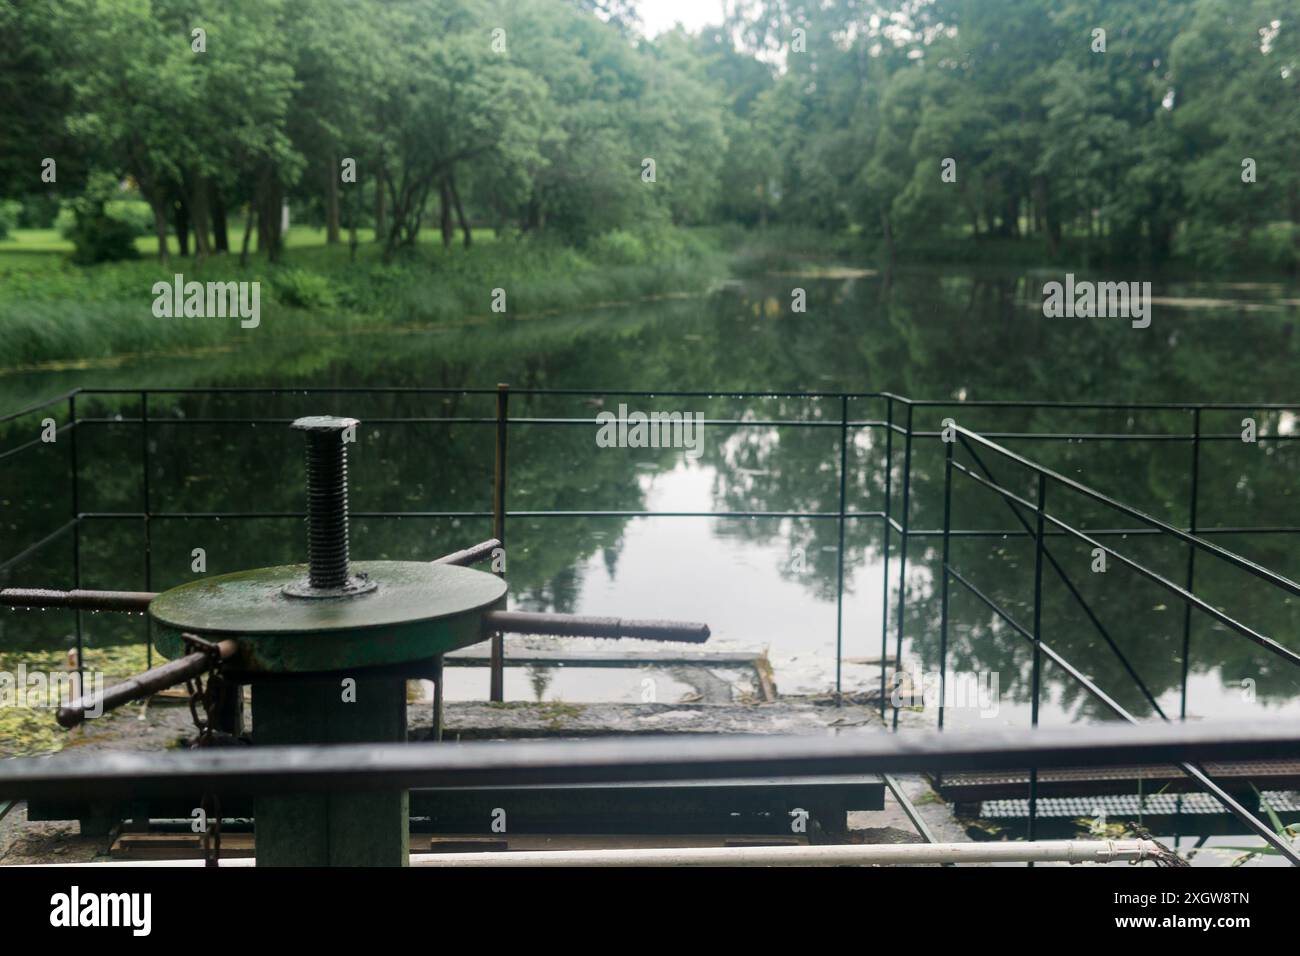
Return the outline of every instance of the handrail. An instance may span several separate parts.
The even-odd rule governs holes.
[[[952,427],[956,434],[977,442],[1002,456],[1097,502],[1173,536],[1183,542],[1215,556],[1296,596],[1300,596],[1300,583],[1270,570],[1228,550],[1123,503],[1076,480],[1056,472],[954,423]]]
[[[954,441],[946,441],[944,476],[944,528],[942,562],[942,603],[940,641],[940,678],[939,729],[943,730],[944,692],[949,621],[949,579],[957,581],[1034,648],[1034,669],[1032,723],[1037,727],[1040,690],[1041,655],[1049,658],[1119,718],[1132,725],[1140,725],[1137,719],[1075,666],[1044,642],[1041,627],[1043,560],[1047,559],[1093,622],[1166,725],[1171,723],[1069,578],[1046,549],[1046,527],[1048,523],[1110,555],[1138,573],[1274,653],[1295,664],[1300,664],[1300,655],[1228,616],[1192,593],[1047,512],[1046,493],[1048,479],[1145,522],[1162,533],[1166,531],[1240,567],[1258,568],[1250,561],[1179,530],[1009,450],[952,421],[953,432],[984,473],[983,477],[953,459]],[[1037,516],[1036,528],[1030,532],[1036,547],[1033,630],[1019,623],[991,597],[953,567],[950,558],[952,473],[960,473],[1003,498],[1028,531],[1029,526],[1017,505]],[[1181,761],[1177,765],[1246,826],[1294,864],[1300,866],[1300,852],[1210,778],[1201,766]],[[1036,503],[1004,488],[975,452],[972,441],[1024,467],[1038,476]],[[1037,764],[1030,770],[1029,823],[1032,840],[1036,819],[1037,789]],[[1261,567],[1259,577],[1298,585]]]

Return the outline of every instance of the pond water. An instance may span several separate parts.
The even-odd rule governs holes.
[[[560,317],[468,320],[457,327],[276,341],[271,321],[228,352],[0,376],[4,392],[29,398],[71,387],[422,386],[480,388],[507,381],[515,388],[881,391],[945,401],[1280,402],[1294,400],[1300,289],[1284,282],[1157,282],[1151,327],[1137,330],[1123,319],[1047,319],[1041,314],[1042,287],[1054,274],[944,268],[734,280],[699,298],[669,299]],[[816,693],[835,688],[838,522],[822,518],[582,517],[523,514],[508,525],[512,607],[585,613],[706,620],[714,632],[708,649],[768,651],[781,692]],[[706,425],[698,455],[681,448],[600,448],[592,426],[513,425],[508,505],[512,512],[576,511],[832,513],[838,508],[839,427]],[[492,417],[493,396],[211,394],[150,396],[150,505],[153,512],[292,511],[302,507],[298,443],[278,424],[181,424],[195,419],[341,413],[367,420],[400,417]],[[367,423],[352,456],[353,511],[485,512],[491,507],[492,425]],[[1184,611],[1177,598],[1115,562],[1098,574],[1089,547],[1062,537],[1050,547],[1109,635],[1166,714],[1179,712]],[[999,439],[1006,446],[1179,526],[1188,522],[1192,443]],[[1298,525],[1294,442],[1202,441],[1198,521],[1201,528]],[[1200,613],[1193,613],[1189,715],[1300,714],[1299,670]],[[204,548],[210,573],[301,559],[302,533],[294,519],[172,520],[152,522],[152,588],[189,580],[193,548]],[[998,684],[996,705],[951,709],[948,723],[1028,722],[1029,656],[1026,643],[964,589],[954,588],[949,667]],[[859,517],[846,521],[841,680],[846,694],[878,687],[883,599],[883,522]],[[699,412],[711,419],[839,422],[839,398],[624,398],[614,394],[588,396],[514,395],[512,416],[590,418],[625,401],[632,410]],[[1190,433],[1190,412],[982,408],[916,408],[914,427],[935,432],[946,416],[980,432]],[[1046,572],[1042,629],[1050,644],[1134,713],[1152,714],[1151,703],[1057,577]],[[140,428],[126,423],[88,425],[80,439],[82,511],[143,511]],[[1033,545],[1024,535],[955,538],[952,563],[1028,627],[1032,620]],[[66,516],[66,450],[55,444],[18,459],[2,478],[13,516],[7,539],[22,547]],[[353,554],[369,558],[428,557],[489,536],[488,518],[355,518]],[[1203,555],[1196,568],[1196,591],[1254,629],[1296,649],[1295,600],[1283,592]],[[938,666],[937,538],[912,539],[903,648],[909,669],[923,676]],[[98,520],[82,533],[85,586],[144,587],[139,520]],[[638,671],[511,671],[508,690],[515,697],[639,700],[648,690]],[[852,429],[846,494],[848,511],[884,508],[884,430]],[[912,465],[912,528],[942,527],[942,445],[917,438]],[[953,527],[1014,530],[1017,517],[993,495],[958,477],[953,498]],[[1108,718],[1074,680],[1047,666],[1042,723]],[[1214,540],[1286,575],[1300,575],[1292,534],[1222,534]],[[1161,535],[1105,540],[1181,584],[1186,548]],[[1263,410],[1204,412],[1202,433],[1231,436],[1252,416],[1262,435],[1290,433],[1292,415]],[[1056,490],[1052,510],[1088,529],[1132,527],[1135,522]],[[66,581],[68,549],[59,544],[8,574],[13,584]],[[67,641],[65,624],[54,615],[38,629],[8,615],[0,622],[7,647]],[[136,396],[80,398],[80,416],[137,418]],[[657,700],[708,692],[679,671],[655,677]],[[896,641],[898,536],[891,535],[888,653]],[[448,679],[455,696],[483,696],[484,672],[460,668]],[[984,462],[1020,493],[1031,494],[1026,470],[986,456]],[[848,411],[853,421],[883,420],[890,410],[883,399],[854,399]],[[88,643],[127,640],[108,616],[86,621]],[[892,513],[901,520],[902,439],[895,436]],[[8,427],[4,448],[23,440],[27,418]],[[807,290],[807,312],[789,308],[795,287]]]
[[[1151,327],[1135,330],[1123,319],[1045,319],[1041,287],[1059,274],[945,268],[731,280],[700,298],[674,298],[559,317],[474,319],[450,328],[275,340],[272,320],[229,351],[0,376],[11,405],[72,387],[397,387],[700,390],[698,398],[513,395],[511,415],[536,419],[593,416],[625,402],[632,410],[701,413],[710,419],[830,422],[832,427],[705,425],[700,448],[599,448],[594,425],[514,424],[510,434],[508,545],[512,608],[708,621],[711,650],[767,652],[781,693],[829,693],[836,685],[838,521],[796,514],[836,512],[839,492],[839,398],[724,398],[724,390],[883,391],[955,404],[914,409],[916,430],[937,431],[947,416],[976,431],[1189,435],[1191,412],[962,407],[983,400],[1117,402],[1295,402],[1300,288],[1285,282],[1156,282]],[[148,466],[151,512],[285,512],[302,508],[300,443],[280,423],[206,424],[195,420],[344,413],[366,421],[351,458],[354,557],[428,559],[490,536],[493,425],[436,418],[492,418],[493,396],[397,394],[151,394]],[[1138,717],[1180,712],[1184,608],[1175,596],[1112,559],[1102,573],[1089,546],[1059,537],[1048,546],[1106,633],[1104,637],[1054,572],[1044,571],[1042,623],[1045,641]],[[305,534],[295,518],[155,519],[150,526],[151,569],[146,583],[143,523],[127,518],[88,521],[81,540],[83,587],[162,589],[191,579],[194,548],[203,548],[209,573],[302,560]],[[1198,527],[1300,526],[1300,464],[1292,441],[1242,442],[1242,419],[1254,418],[1260,436],[1291,435],[1294,416],[1265,409],[1203,412],[1199,465]],[[1189,520],[1192,444],[1185,440],[1004,440],[1003,445],[1180,527]],[[1300,716],[1300,670],[1198,611],[1192,614],[1187,712],[1191,717]],[[947,712],[948,727],[1029,724],[1030,646],[968,592],[953,585],[948,667],[986,692]],[[709,701],[753,690],[748,673],[724,673],[720,682],[690,670],[508,669],[508,699]],[[884,598],[884,522],[861,516],[845,522],[841,675],[845,694],[879,688]],[[11,459],[0,474],[9,555],[57,527],[71,511],[66,441]],[[78,441],[82,512],[142,512],[142,433],[137,423],[88,424]],[[1292,649],[1300,649],[1295,597],[1204,554],[1196,562],[1195,591],[1228,615]],[[955,537],[952,564],[1027,627],[1032,623],[1034,545],[1024,534]],[[923,681],[938,666],[938,535],[911,539],[903,631],[905,668]],[[849,512],[885,509],[885,430],[855,426],[847,455],[846,504]],[[912,529],[942,528],[943,445],[917,438],[912,463]],[[1073,678],[1048,662],[1043,670],[1042,724],[1113,719]],[[48,652],[73,641],[70,614],[0,616],[0,646]],[[1006,503],[959,476],[952,492],[954,528],[1014,531],[1019,524]],[[1104,541],[1181,585],[1188,565],[1185,546],[1162,535],[1114,535]],[[1293,578],[1300,574],[1293,533],[1216,534],[1214,541]],[[71,580],[71,542],[64,538],[3,575],[9,585],[52,585]],[[1134,528],[1135,522],[1053,485],[1048,509],[1084,529]],[[83,634],[90,648],[144,640],[142,620],[87,614]],[[78,399],[81,417],[139,417],[139,397],[98,395]],[[868,397],[848,402],[852,421],[905,420],[905,406]],[[450,670],[450,698],[486,698],[485,669]],[[1029,472],[992,454],[983,461],[1020,495],[1034,495]],[[898,635],[898,535],[891,533],[888,654]],[[776,512],[762,517],[556,515],[552,512]],[[891,513],[901,521],[902,437],[894,436]],[[0,450],[30,439],[40,414],[6,425]],[[377,511],[455,513],[444,517],[365,517]],[[790,311],[794,288],[806,290],[807,312]],[[568,650],[611,650],[599,642],[567,641]],[[430,421],[392,425],[378,420],[414,416]]]

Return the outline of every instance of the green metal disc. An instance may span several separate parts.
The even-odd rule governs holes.
[[[481,614],[504,606],[506,583],[494,575],[461,567],[420,562],[353,562],[352,573],[367,574],[379,587],[359,596],[332,598],[301,598],[285,595],[283,587],[306,576],[306,565],[291,565],[245,571],[192,582],[159,594],[149,605],[149,614],[156,623],[155,644],[161,654],[173,659],[187,652],[179,634],[186,632],[211,640],[237,638],[241,649],[233,665],[239,670],[259,672],[320,672],[420,661],[483,640]]]

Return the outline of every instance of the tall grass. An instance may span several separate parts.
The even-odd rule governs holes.
[[[579,249],[540,239],[506,238],[476,244],[469,249],[422,244],[386,264],[374,245],[362,245],[354,261],[346,244],[290,247],[279,266],[256,257],[241,269],[236,255],[215,256],[200,265],[176,257],[168,270],[155,261],[121,262],[82,268],[68,263],[58,252],[23,253],[21,239],[0,246],[0,337],[5,343],[1,365],[7,368],[153,352],[184,351],[223,345],[241,345],[323,331],[433,325],[493,314],[498,289],[504,291],[505,319],[666,294],[700,291],[727,271],[726,257],[714,236],[660,228],[631,242],[614,237]],[[153,284],[181,272],[187,281],[260,281],[261,323],[257,329],[242,329],[237,318],[158,318],[153,315]],[[49,236],[38,235],[34,244],[48,244]]]

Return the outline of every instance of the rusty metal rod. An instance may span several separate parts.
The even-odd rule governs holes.
[[[7,588],[0,590],[0,606],[35,608],[64,608],[95,611],[119,611],[143,613],[157,594],[153,592],[112,591],[74,589],[67,591],[47,589]]]
[[[689,643],[703,643],[710,637],[709,625],[702,623],[653,620],[636,620],[620,618],[532,612],[497,611],[483,614],[483,633],[505,633],[587,637],[610,639],[630,638]]]
[[[465,549],[451,553],[434,560],[430,563],[437,564],[463,566],[470,566],[489,559],[495,549],[501,547],[501,542],[495,538],[491,538]]]
[[[506,539],[507,493],[508,408],[509,384],[498,383],[497,389],[493,499],[494,537],[503,543]],[[501,702],[504,698],[504,640],[501,631],[489,633],[491,655],[489,681],[489,697],[492,702]]]
[[[85,694],[57,711],[56,719],[60,726],[71,729],[85,721],[88,715],[97,716],[131,702],[145,698],[157,692],[180,684],[213,668],[212,656],[200,650],[129,678],[98,693]],[[239,644],[233,640],[223,640],[216,645],[220,660],[226,660],[233,656]]]

